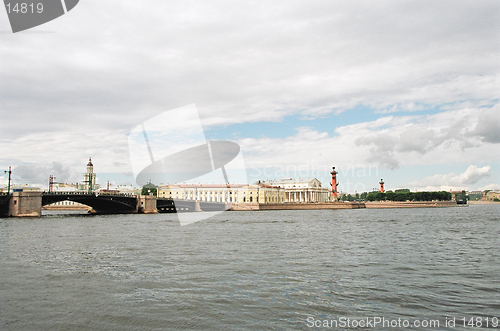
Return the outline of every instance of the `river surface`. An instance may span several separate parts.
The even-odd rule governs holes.
[[[225,212],[207,220],[181,227],[174,214],[97,216],[65,212],[47,212],[40,218],[0,218],[0,330],[283,330],[350,329],[353,325],[371,327],[378,318],[387,323],[373,325],[373,329],[392,329],[396,322],[413,324],[395,329],[410,329],[416,322],[439,330],[476,329],[480,321],[491,329],[500,328],[500,204],[436,209],[411,209]],[[439,321],[439,326],[429,324],[429,320]]]

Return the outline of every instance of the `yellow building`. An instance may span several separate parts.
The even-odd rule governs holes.
[[[237,203],[253,203],[257,202],[262,204],[273,203],[281,203],[285,202],[285,190],[279,187],[261,184],[254,184],[245,186],[239,189]]]
[[[500,200],[500,190],[491,190],[493,191],[486,192],[483,197],[482,200],[485,201],[493,201],[496,199]]]

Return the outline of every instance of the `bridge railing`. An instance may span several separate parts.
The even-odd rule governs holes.
[[[91,193],[84,191],[66,191],[68,192],[60,191],[54,191],[50,192],[48,191],[44,191],[43,194],[64,195],[83,195],[102,196],[113,196],[132,197],[136,197],[137,195],[132,193],[112,192],[91,192]]]

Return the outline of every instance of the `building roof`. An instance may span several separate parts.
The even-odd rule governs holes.
[[[275,180],[277,179],[267,180],[258,181],[261,183],[306,183],[310,182],[314,180],[319,181],[318,179],[314,178],[300,178],[296,179],[290,178],[282,178],[284,179]]]
[[[290,178],[282,178],[284,179],[276,180],[277,179],[271,180],[261,180],[256,183],[256,184],[260,185],[261,184],[278,186],[280,185],[284,185],[309,183],[315,181],[319,183],[319,187],[321,187],[322,183],[316,178],[300,178],[296,179]]]
[[[182,183],[184,184],[170,184],[162,186],[160,186],[161,189],[172,188],[240,188],[248,186],[248,184],[196,184],[188,184]]]

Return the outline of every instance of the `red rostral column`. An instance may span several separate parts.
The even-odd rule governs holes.
[[[384,189],[384,182],[382,178],[380,182],[379,181],[380,187],[380,192],[384,193],[385,192]]]
[[[338,200],[337,189],[338,184],[337,182],[336,175],[339,173],[335,171],[335,167],[332,167],[332,173],[331,171],[332,179],[332,196],[334,201],[336,201]]]

